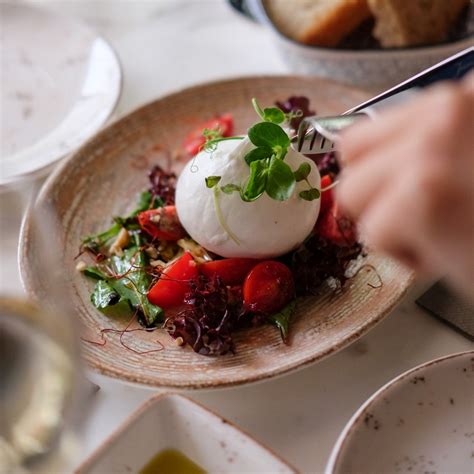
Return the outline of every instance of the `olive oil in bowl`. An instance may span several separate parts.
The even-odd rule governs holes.
[[[173,449],[167,449],[160,452],[151,459],[139,472],[139,474],[206,474],[206,471],[180,452]]]

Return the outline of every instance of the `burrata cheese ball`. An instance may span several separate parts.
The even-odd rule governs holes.
[[[176,207],[179,219],[186,230],[193,239],[204,248],[223,257],[240,257],[264,259],[280,256],[298,247],[311,232],[318,217],[320,206],[320,199],[309,201],[299,198],[299,192],[308,189],[309,185],[306,181],[297,182],[295,190],[289,199],[285,201],[274,200],[265,193],[253,202],[243,201],[238,191],[227,195],[219,189],[229,183],[244,186],[249,177],[250,169],[243,157],[255,146],[246,138],[240,139],[221,141],[213,151],[203,150],[187,163],[179,177],[176,190]],[[312,187],[320,189],[320,174],[315,163],[290,147],[285,157],[285,161],[294,172],[303,163],[308,163],[312,169],[307,178]],[[206,187],[206,178],[212,176],[221,176],[216,190]]]

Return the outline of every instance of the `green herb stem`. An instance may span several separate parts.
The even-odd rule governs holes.
[[[220,224],[223,229],[232,240],[238,245],[240,245],[240,241],[227,225],[221,210],[219,202],[219,188],[214,186],[213,191],[213,198],[214,206],[217,218]]]

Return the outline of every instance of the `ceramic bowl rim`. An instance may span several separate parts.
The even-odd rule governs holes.
[[[102,455],[107,452],[108,448],[122,436],[126,434],[132,423],[139,418],[151,408],[162,400],[167,399],[177,399],[191,404],[206,412],[206,415],[210,415],[213,419],[213,423],[218,420],[228,425],[257,445],[266,451],[294,474],[299,474],[298,470],[284,459],[271,448],[259,441],[251,434],[234,423],[203,404],[194,400],[188,396],[173,392],[166,392],[156,394],[145,401],[134,410],[101,442],[99,446],[92,451],[79,465],[74,468],[73,474],[85,474],[85,469],[90,469],[99,458]]]
[[[351,417],[340,434],[332,450],[323,474],[335,474],[338,467],[342,460],[342,453],[350,438],[354,431],[357,427],[366,411],[384,394],[404,380],[412,375],[429,367],[440,364],[452,359],[461,358],[468,355],[474,355],[474,349],[454,353],[436,358],[420,364],[400,374],[393,378],[372,394],[356,411]]]

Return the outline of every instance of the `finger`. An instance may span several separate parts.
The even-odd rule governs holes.
[[[402,162],[406,153],[390,141],[385,147],[372,150],[372,154],[359,161],[344,168],[340,176],[340,182],[336,189],[336,198],[344,212],[348,214],[352,219],[357,220],[372,201],[378,199],[385,189],[390,186],[390,182],[404,167]]]
[[[404,264],[423,274],[435,276],[440,274],[441,270],[433,256],[433,252],[427,234],[424,206],[417,203],[418,196],[416,179],[408,177],[407,181],[399,179],[392,183],[390,187],[367,207],[360,219],[360,228],[362,237],[369,247],[381,253],[390,255]]]
[[[344,165],[356,162],[362,159],[373,150],[380,147],[385,142],[400,134],[402,125],[401,123],[394,121],[389,117],[381,116],[377,118],[377,122],[372,121],[365,121],[354,125],[343,131],[338,141],[338,146],[341,161]]]
[[[402,137],[406,134],[412,132],[419,124],[421,119],[426,126],[431,122],[437,123],[440,115],[440,110],[444,110],[446,101],[459,86],[447,83],[442,83],[419,93],[414,99],[400,105],[389,106],[380,113],[375,120],[363,121],[352,126],[343,131],[338,141],[342,163],[354,162],[362,158],[373,149],[380,146],[389,139]],[[466,87],[470,87],[470,80],[465,78]]]

